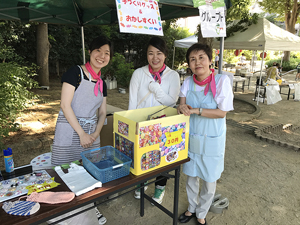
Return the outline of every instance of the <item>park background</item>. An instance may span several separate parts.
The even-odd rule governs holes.
[[[299,183],[299,152],[258,138],[254,135],[254,130],[270,125],[287,124],[299,125],[299,103],[282,96],[283,100],[273,105],[269,105],[260,103],[258,108],[253,100],[254,94],[255,81],[253,79],[249,90],[235,93],[234,111],[228,114],[228,127],[225,166],[225,170],[219,182],[217,191],[228,198],[230,202],[229,210],[225,210],[221,215],[209,213],[208,218],[211,224],[299,224],[300,191],[297,187]],[[37,31],[39,23],[23,23],[16,21],[0,21],[0,75],[1,148],[13,147],[16,166],[21,166],[30,162],[34,157],[50,150],[54,133],[54,129],[60,102],[60,76],[71,66],[82,63],[80,29],[75,26],[47,24],[49,51],[49,90],[39,83],[40,69],[36,64],[37,58]],[[126,94],[119,93],[117,89],[108,90],[108,104],[126,110],[128,102],[128,86],[133,70],[138,67],[146,64],[146,50],[144,46],[150,35],[120,34],[117,24],[106,26],[85,26],[85,42],[87,43],[96,36],[102,34],[106,35],[112,40],[115,54],[109,66],[103,70],[103,77],[112,79],[117,78],[118,87],[126,88]],[[149,204],[147,206],[146,217],[140,218],[138,214],[139,203],[130,196],[125,197],[100,207],[100,211],[109,219],[107,225],[121,223],[126,224],[170,224],[170,219],[159,212]],[[276,24],[279,20],[284,21],[285,8],[269,9],[275,14],[248,14],[251,1],[232,1],[233,5],[228,14],[227,20],[243,19],[251,21],[258,17],[265,17]],[[169,54],[167,65],[171,66],[171,58],[174,41],[190,36],[194,33],[179,26],[174,19],[163,22],[164,38],[168,44]],[[268,133],[264,135],[300,146],[299,130],[293,131],[283,131],[278,134]],[[283,70],[287,71],[295,68],[300,60],[299,52],[289,52],[288,60],[284,60]],[[186,69],[185,56],[186,49],[177,49],[175,56],[175,69]],[[185,176],[182,175],[180,190],[179,212],[186,210],[187,204],[185,193]],[[281,62],[283,52],[268,52],[265,64],[269,65],[274,61]],[[238,56],[233,55],[235,50],[224,50],[224,61],[238,62]],[[163,204],[171,208],[172,189],[173,185],[171,181],[167,188],[166,198]],[[252,55],[252,51],[243,50],[248,61]],[[285,77],[292,80],[295,74]],[[122,212],[117,217],[114,212]],[[269,5],[273,1],[264,1]],[[3,161],[0,168],[4,169]],[[283,1],[291,3],[295,1]],[[276,10],[282,10],[281,14]],[[188,224],[194,224],[193,220]]]

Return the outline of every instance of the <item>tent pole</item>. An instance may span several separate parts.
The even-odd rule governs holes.
[[[172,65],[172,69],[174,69],[174,65],[175,53],[175,47],[174,45],[173,58]]]
[[[262,57],[261,66],[260,73],[260,77],[258,86],[257,99],[257,106],[259,103],[259,97],[260,91],[260,87],[262,76],[262,70],[263,66],[264,56],[265,50],[263,50]]]
[[[224,37],[221,37],[220,40],[220,49],[219,60],[219,64],[218,73],[221,74],[222,74],[222,69],[223,59],[224,43]]]
[[[85,27],[81,26],[81,30],[82,44],[82,50],[83,60],[83,64],[87,63],[86,62],[85,54],[85,50],[84,35],[84,28]]]

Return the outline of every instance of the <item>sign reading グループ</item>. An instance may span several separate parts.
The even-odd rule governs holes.
[[[213,37],[226,37],[226,28],[225,13],[224,8],[225,10],[225,5],[224,0],[193,0],[195,8],[196,7],[198,7],[199,11],[201,28],[202,35],[204,38]]]
[[[145,34],[158,35],[163,36],[162,25],[159,9],[158,2],[154,0],[116,0],[120,32],[129,33],[138,33]]]

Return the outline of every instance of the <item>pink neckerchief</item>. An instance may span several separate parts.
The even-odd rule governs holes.
[[[200,86],[200,85],[204,85],[207,84],[204,90],[204,93],[206,96],[209,90],[209,85],[213,94],[213,97],[215,97],[216,91],[216,86],[214,73],[214,69],[209,69],[211,70],[211,74],[206,78],[202,81],[200,83],[197,79],[196,81],[196,76],[197,75],[193,74],[193,79],[196,84]]]
[[[101,72],[100,70],[98,74],[96,74],[96,73],[92,68],[89,62],[88,61],[85,65],[86,68],[91,75],[92,75],[93,79],[97,79],[97,81],[94,88],[94,93],[96,97],[98,94],[98,87],[100,88],[100,92],[103,93],[103,82],[101,78]]]
[[[159,84],[161,84],[161,79],[160,74],[166,67],[165,63],[162,68],[157,72],[153,72],[153,70],[151,66],[150,67],[150,63],[148,66],[149,70],[150,73],[154,75],[154,80],[158,79],[159,80]]]

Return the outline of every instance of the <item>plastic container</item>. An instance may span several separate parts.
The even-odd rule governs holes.
[[[4,148],[3,152],[5,165],[5,169],[7,173],[10,173],[14,171],[14,163],[13,159],[12,150],[13,149],[9,148],[6,151]]]
[[[82,152],[81,154],[83,165],[88,172],[92,175],[98,180],[104,183],[123,177],[129,175],[130,169],[130,165],[132,161],[129,157],[124,154],[111,146],[106,146],[99,148]]]

